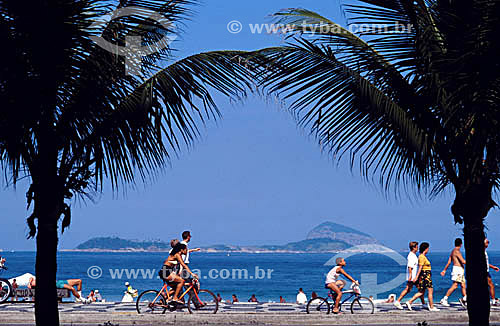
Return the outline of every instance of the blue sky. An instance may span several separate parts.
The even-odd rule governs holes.
[[[310,229],[326,220],[344,224],[375,236],[383,243],[395,249],[405,249],[409,240],[428,241],[435,250],[448,250],[454,238],[461,235],[461,228],[454,225],[449,209],[454,195],[446,193],[434,200],[387,199],[378,187],[368,184],[344,162],[338,165],[321,153],[316,143],[305,131],[298,129],[290,116],[275,103],[251,96],[245,103],[231,103],[217,96],[224,118],[216,123],[210,122],[202,133],[202,138],[193,149],[183,152],[155,182],[123,194],[107,191],[94,203],[74,204],[71,228],[61,236],[60,248],[72,248],[93,236],[117,236],[133,239],[161,239],[167,241],[189,228],[193,234],[192,245],[227,244],[277,244],[304,239]],[[269,14],[288,7],[302,7],[317,11],[337,22],[345,23],[338,1],[313,2],[302,0],[207,1],[197,8],[192,21],[187,23],[183,37],[176,44],[179,57],[210,50],[227,49],[250,50],[280,44],[283,40],[279,35],[252,34],[248,25],[269,22]],[[0,247],[5,250],[34,250],[34,241],[25,239],[27,231],[25,220],[27,215],[25,197],[26,183],[20,183],[16,189],[3,189],[0,199],[2,221]],[[498,211],[492,211],[487,220],[492,249],[500,249]],[[226,25],[233,20],[241,21],[243,28],[240,34],[230,34]]]

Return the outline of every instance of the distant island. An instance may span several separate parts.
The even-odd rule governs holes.
[[[367,234],[352,228],[332,222],[325,222],[312,229],[307,235],[306,239],[296,242],[292,242],[282,245],[242,246],[222,244],[205,247],[202,247],[202,252],[236,252],[259,253],[273,252],[290,253],[316,253],[337,252],[345,250],[354,246],[365,245],[380,245],[379,241]],[[165,252],[170,250],[170,243],[158,240],[147,241],[129,240],[123,239],[116,237],[97,237],[89,240],[68,251],[117,252]]]

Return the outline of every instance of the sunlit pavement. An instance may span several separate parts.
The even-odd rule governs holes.
[[[233,304],[220,303],[218,313],[306,313],[306,306],[293,303],[249,303],[244,302]],[[59,305],[59,309],[61,313],[85,313],[89,312],[102,313],[127,312],[136,313],[136,308],[135,303],[121,303],[108,302],[104,303],[93,303],[89,304],[73,303],[64,303]],[[413,311],[408,311],[406,308],[400,312],[393,304],[387,303],[376,304],[375,313],[409,313],[428,312],[426,307],[424,307],[420,304],[416,303],[412,306]],[[7,303],[0,305],[0,313],[5,312],[34,312],[34,303]],[[465,312],[466,310],[457,302],[450,302],[451,307],[445,307],[436,302],[435,306],[443,312]],[[495,306],[490,308],[493,314],[500,313],[500,306]],[[185,308],[184,311],[180,311],[176,313],[188,312]]]
[[[61,322],[64,325],[110,325],[170,325],[179,323],[184,326],[205,324],[216,325],[326,325],[334,323],[338,325],[410,325],[414,326],[425,321],[430,325],[466,325],[468,320],[466,310],[457,303],[452,303],[451,307],[444,307],[438,304],[435,305],[442,310],[438,312],[429,312],[420,305],[414,304],[414,311],[398,310],[391,304],[377,304],[375,314],[369,315],[344,313],[340,315],[310,315],[305,312],[305,306],[296,304],[258,303],[221,304],[217,314],[189,314],[187,309],[173,313],[169,312],[163,314],[137,314],[134,303],[97,303],[87,304],[65,303],[59,305]],[[0,325],[34,325],[34,308],[33,303],[9,303],[0,305]],[[500,325],[500,307],[492,307],[491,318],[491,325]]]

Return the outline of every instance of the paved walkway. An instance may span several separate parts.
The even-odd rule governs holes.
[[[451,307],[436,306],[443,309],[439,312],[429,312],[420,305],[415,305],[414,312],[397,310],[392,304],[378,304],[374,315],[354,315],[347,313],[340,315],[309,315],[305,313],[305,307],[296,304],[264,303],[257,303],[222,304],[218,313],[214,315],[200,314],[189,314],[186,310],[173,313],[168,312],[164,315],[137,314],[134,303],[97,303],[87,304],[65,303],[59,305],[61,321],[62,325],[84,326],[149,325],[169,325],[180,324],[184,326],[196,326],[206,324],[220,326],[249,325],[269,325],[273,326],[296,325],[407,325],[414,326],[425,321],[430,325],[467,325],[468,319],[466,311],[457,303],[453,303]],[[33,303],[8,303],[0,305],[0,325],[34,325],[34,310]],[[491,315],[491,325],[500,326],[500,307],[493,307]]]
[[[306,313],[305,305],[299,305],[295,303],[248,303],[244,302],[233,304],[220,303],[218,313]],[[123,313],[127,312],[136,313],[136,308],[135,303],[118,303],[110,302],[108,303],[93,303],[89,304],[73,303],[64,303],[59,305],[59,309],[61,313],[85,313],[89,312],[102,313],[111,313],[118,312]],[[34,312],[34,303],[19,303],[9,303],[0,305],[0,314],[3,312]],[[384,304],[376,304],[375,308],[375,312],[379,313],[398,312],[402,312],[413,313],[405,309],[403,312],[396,309],[393,304],[382,303]],[[439,304],[434,305],[444,312],[467,312],[458,302],[452,302],[450,307],[445,307]],[[428,311],[420,304],[415,303],[413,306],[414,313]],[[500,314],[500,307],[491,307],[492,314]],[[188,311],[184,309],[186,311],[180,311],[176,313],[182,313]],[[344,310],[349,306],[345,305]]]

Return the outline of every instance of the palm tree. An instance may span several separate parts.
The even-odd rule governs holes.
[[[336,160],[348,155],[352,167],[359,165],[361,174],[377,181],[387,190],[393,189],[411,194],[410,189],[432,196],[451,186],[456,197],[451,208],[455,223],[464,224],[468,305],[470,325],[487,325],[489,318],[489,300],[484,249],[484,219],[495,204],[491,196],[499,187],[500,138],[499,134],[500,112],[499,108],[500,66],[498,59],[500,44],[497,34],[500,30],[500,1],[416,0],[362,0],[344,7],[350,28],[343,27],[317,13],[303,9],[286,9],[274,15],[283,33],[287,33],[290,41],[286,46],[263,49],[247,60],[255,65],[262,88],[292,101],[290,108],[302,126],[310,129],[321,145]]]
[[[114,189],[133,182],[138,179],[147,182],[184,146],[190,146],[199,134],[198,129],[206,120],[219,118],[219,113],[209,91],[217,91],[232,98],[238,98],[245,95],[247,75],[242,67],[232,62],[237,52],[222,51],[197,54],[177,61],[172,60],[171,36],[178,32],[174,25],[187,19],[196,0],[171,0],[165,1],[139,0],[103,1],[93,0],[37,0],[28,2],[20,1],[0,1],[0,37],[2,41],[2,64],[0,69],[0,162],[8,184],[15,184],[21,178],[27,178],[31,185],[27,193],[28,205],[33,201],[34,207],[28,221],[31,237],[36,237],[36,269],[37,285],[35,311],[37,325],[59,325],[55,283],[56,277],[56,262],[59,222],[63,231],[70,224],[71,200],[75,195],[85,197],[102,190],[103,182],[109,179]],[[143,75],[125,75],[126,56],[110,53],[92,41],[101,37],[112,44],[124,46],[129,35],[143,38],[139,46],[150,50],[157,44],[162,45],[139,62],[127,63]],[[134,7],[128,16],[115,19],[109,14],[116,9]],[[149,19],[144,13],[159,13],[168,24]]]

